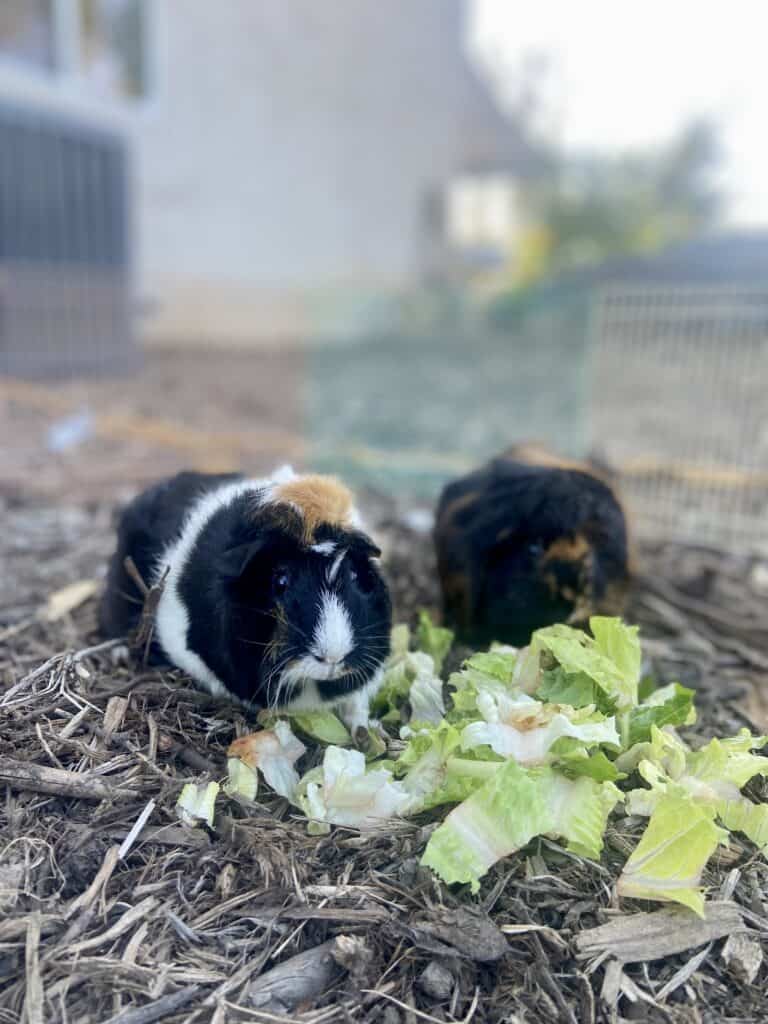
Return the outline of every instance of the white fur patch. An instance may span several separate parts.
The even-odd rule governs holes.
[[[232,503],[235,499],[245,493],[266,491],[272,482],[271,478],[258,480],[247,479],[225,484],[201,496],[191,507],[177,540],[169,545],[158,560],[152,582],[160,582],[168,569],[163,589],[156,613],[156,637],[171,662],[184,670],[215,696],[226,696],[229,692],[221,681],[195,652],[189,649],[187,639],[190,618],[178,590],[180,579],[191,552],[202,530],[216,512]]]
[[[338,703],[340,716],[353,735],[358,727],[368,728],[370,718],[370,701],[380,688],[383,678],[383,665],[376,672],[368,683],[345,698]]]
[[[312,655],[329,663],[341,663],[351,651],[354,644],[352,626],[347,610],[337,596],[329,591],[322,591],[320,614],[313,634]]]
[[[329,556],[333,554],[336,549],[336,545],[335,542],[329,541],[325,541],[312,545],[311,550],[319,554]]]
[[[335,580],[344,558],[346,554],[346,550],[342,550],[337,556],[328,571],[327,578],[329,583],[333,583]]]

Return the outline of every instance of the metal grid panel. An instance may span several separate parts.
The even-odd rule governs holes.
[[[127,155],[120,137],[29,108],[0,104],[0,373],[23,376],[63,376],[120,369],[135,364],[136,354],[130,328]]]
[[[623,491],[639,534],[765,550],[768,538],[768,288],[659,287],[647,286],[609,288],[597,300],[593,349],[592,446],[620,469]]]

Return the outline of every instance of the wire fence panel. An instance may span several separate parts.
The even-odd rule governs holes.
[[[0,104],[0,373],[28,377],[69,377],[81,373],[108,372],[134,366],[138,354],[131,335],[130,264],[127,154],[119,136],[30,108]]]
[[[767,548],[768,533],[768,288],[705,288],[615,287],[604,292],[596,302],[592,356],[591,445],[619,469],[624,492],[639,533],[744,548]]]

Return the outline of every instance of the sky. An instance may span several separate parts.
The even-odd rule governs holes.
[[[726,220],[730,226],[768,226],[768,0],[710,0],[647,0],[642,4],[616,0],[474,0],[470,42],[482,59],[504,73],[533,52],[550,57],[546,99],[555,115],[551,126],[566,147],[620,149],[667,140],[690,118],[701,115],[713,117],[720,128],[724,157],[720,181],[727,195]]]

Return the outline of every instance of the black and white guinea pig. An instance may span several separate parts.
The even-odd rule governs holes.
[[[622,614],[630,576],[627,526],[623,509],[611,487],[583,464],[565,462],[537,445],[513,447],[477,470],[446,485],[438,505],[434,532],[445,619],[465,642],[478,645],[498,641],[520,646],[527,643],[533,630],[559,622],[585,626],[591,614]]]
[[[369,698],[378,686],[390,643],[391,605],[388,589],[376,563],[380,551],[364,531],[350,491],[334,477],[296,474],[286,466],[267,479],[247,479],[236,474],[213,475],[185,472],[151,487],[126,507],[119,521],[117,549],[112,559],[100,611],[100,626],[106,637],[126,636],[138,626],[143,600],[123,563],[130,555],[148,586],[166,577],[155,613],[153,651],[156,659],[180,667],[214,695],[235,698],[255,708],[309,708],[336,704],[352,729],[367,723]]]

